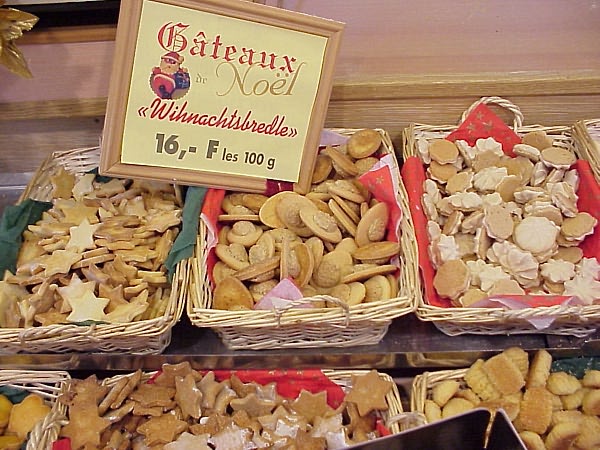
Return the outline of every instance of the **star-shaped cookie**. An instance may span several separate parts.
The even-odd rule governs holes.
[[[96,248],[93,235],[96,230],[99,226],[99,224],[92,225],[86,217],[80,224],[76,226],[70,227],[70,238],[66,246],[66,250],[71,250],[79,253],[89,249],[93,249]]]
[[[372,370],[363,375],[352,375],[352,388],[345,398],[346,401],[355,403],[357,405],[359,414],[363,416],[374,410],[387,410],[388,406],[385,395],[392,389],[392,382],[381,378],[376,370]]]
[[[299,396],[289,405],[293,410],[306,417],[309,422],[313,423],[314,419],[319,416],[324,417],[333,413],[333,409],[327,404],[327,394],[325,390],[318,393],[314,394],[306,390],[302,390]]]
[[[68,250],[56,250],[51,254],[45,257],[44,256],[39,265],[44,268],[44,276],[47,278],[57,274],[68,274],[71,268],[71,266],[82,259],[82,254]]]
[[[145,436],[145,442],[147,446],[153,446],[159,444],[166,444],[173,441],[182,433],[188,429],[188,424],[184,421],[178,419],[172,414],[168,413],[157,417],[153,417],[138,427],[137,431]]]
[[[72,309],[71,313],[67,316],[67,320],[71,322],[82,322],[90,320],[102,322],[106,320],[106,316],[104,309],[110,300],[103,298],[99,298],[92,292],[86,291],[83,296],[76,298],[72,298],[68,300]]]

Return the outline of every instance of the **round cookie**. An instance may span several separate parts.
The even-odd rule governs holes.
[[[331,171],[333,167],[332,163],[331,158],[323,154],[318,154],[316,158],[315,165],[313,172],[312,180],[312,184],[320,183],[328,178]]]
[[[338,226],[334,217],[317,209],[314,207],[304,207],[300,209],[299,213],[302,220],[311,231],[317,236],[326,241],[334,243],[340,242],[342,239],[342,234]]]
[[[374,205],[363,214],[356,228],[355,238],[356,242],[359,247],[369,244],[369,243],[383,240],[385,237],[389,215],[389,208],[385,202],[381,202]]]
[[[514,227],[513,238],[515,243],[524,250],[536,254],[540,254],[545,252],[552,248],[556,243],[559,232],[559,228],[551,221],[545,217],[527,216]]]
[[[353,177],[358,175],[358,170],[351,158],[344,154],[334,147],[329,146],[322,150],[322,154],[326,155],[331,159],[333,167],[338,174],[344,177]]]
[[[347,150],[349,155],[356,159],[369,157],[378,150],[382,142],[382,137],[380,133],[373,129],[364,129],[355,132],[347,141]]]

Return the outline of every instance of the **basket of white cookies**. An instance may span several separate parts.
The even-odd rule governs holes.
[[[339,449],[401,431],[398,419],[403,414],[398,388],[389,375],[375,371],[293,370],[193,370],[188,361],[175,364],[165,364],[158,372],[137,372],[101,379],[93,374],[84,379],[72,379],[59,399],[69,410],[57,441],[63,449],[105,448],[224,449],[259,448]]]
[[[511,347],[491,357],[477,359],[469,368],[422,373],[414,378],[411,393],[411,411],[422,414],[427,423],[450,417],[479,407],[488,408],[493,414],[501,408],[511,421],[527,450],[552,450],[573,449],[590,450],[600,448],[600,371],[593,367],[582,368],[569,364],[563,367],[560,360],[554,360],[550,353],[542,348],[531,355],[519,347]]]
[[[492,334],[539,333],[585,336],[593,332],[600,323],[600,238],[597,231],[599,187],[588,160],[577,158],[570,126],[524,126],[521,110],[509,101],[498,97],[483,97],[465,111],[458,126],[438,126],[414,124],[404,131],[404,164],[401,172],[407,191],[414,226],[423,293],[415,314],[422,320],[431,321],[448,336],[467,333]],[[500,113],[513,117],[512,127],[506,124]]]
[[[68,372],[56,371],[0,370],[0,448],[9,450],[14,449],[39,450],[50,449],[58,436],[62,422],[66,417],[66,406],[56,401],[70,378]]]
[[[324,130],[309,192],[302,194],[289,190],[265,194],[210,190],[205,199],[195,256],[191,265],[190,290],[186,311],[195,326],[212,328],[230,349],[254,349],[366,345],[380,342],[393,319],[412,312],[416,304],[412,291],[418,276],[415,254],[410,254],[414,234],[399,173],[397,160],[389,135],[382,129]]]
[[[2,352],[127,351],[133,353],[161,353],[170,341],[172,328],[182,314],[187,276],[187,259],[170,264],[171,250],[181,228],[183,201],[179,187],[165,183],[98,177],[97,172],[100,150],[96,147],[52,153],[34,175],[17,205],[6,207],[0,228],[4,259],[1,264],[3,276],[0,286],[0,341]]]
[[[583,120],[576,122],[573,128],[573,134],[575,141],[575,147],[576,151],[581,158],[590,161],[591,167],[596,179],[600,184],[600,119],[593,119],[589,120]]]

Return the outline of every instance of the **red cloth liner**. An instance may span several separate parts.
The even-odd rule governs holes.
[[[418,157],[413,156],[408,158],[401,169],[401,173],[406,187],[409,200],[409,206],[414,223],[418,249],[419,265],[424,285],[425,299],[430,305],[445,308],[454,307],[449,299],[439,297],[433,285],[433,279],[435,272],[430,260],[428,250],[429,243],[426,226],[427,220],[422,208],[423,184],[426,178],[424,166]],[[600,221],[600,210],[597,203],[600,198],[600,187],[594,177],[588,161],[578,160],[575,165],[580,177],[580,185],[577,193],[579,197],[578,208],[580,212],[587,212]],[[520,298],[531,307],[557,305],[571,297],[565,296],[540,296],[527,295],[523,296],[514,296]],[[585,257],[595,257],[600,261],[600,232],[596,231],[593,235],[587,237],[580,246]]]
[[[414,155],[406,159],[401,169],[401,174],[407,191],[409,207],[415,229],[417,244],[418,261],[424,286],[425,300],[431,305],[446,308],[452,307],[452,302],[448,299],[439,297],[433,285],[433,279],[435,274],[435,270],[430,260],[428,249],[429,241],[427,231],[427,219],[422,207],[423,185],[426,178],[425,169],[420,159]]]
[[[481,103],[471,111],[462,124],[459,125],[457,129],[448,135],[446,139],[453,142],[457,140],[466,140],[470,146],[474,146],[478,138],[484,138],[493,137],[496,141],[501,143],[504,153],[514,158],[513,148],[515,144],[521,143],[521,138],[509,127],[505,124],[503,120],[499,117],[488,107],[485,104]]]
[[[596,218],[600,224],[600,210],[599,206],[600,200],[600,187],[593,174],[592,170],[588,161],[584,160],[578,160],[575,166],[578,171],[580,178],[579,187],[577,193],[578,197],[578,201],[577,205],[580,212],[587,212]],[[586,237],[580,247],[583,251],[584,256],[588,258],[596,257],[597,260],[600,261],[600,233],[598,225],[593,235]]]
[[[321,370],[315,369],[307,369],[303,370],[213,370],[215,378],[219,382],[230,378],[234,374],[244,383],[255,382],[263,386],[272,382],[277,383],[277,392],[282,396],[289,399],[296,399],[302,390],[306,390],[312,393],[327,392],[327,403],[334,409],[340,406],[344,399],[345,394],[341,387],[329,379]],[[147,381],[152,384],[154,380],[160,373],[160,370]],[[200,373],[204,374],[208,371],[200,370]]]
[[[70,438],[60,438],[52,443],[52,450],[71,450],[71,443]]]

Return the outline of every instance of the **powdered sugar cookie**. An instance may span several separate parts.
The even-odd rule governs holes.
[[[529,251],[535,254],[543,253],[552,248],[556,244],[556,240],[559,232],[559,228],[547,218],[543,217],[538,217],[530,216],[525,218],[515,226],[513,236],[515,243],[524,250]]]

